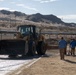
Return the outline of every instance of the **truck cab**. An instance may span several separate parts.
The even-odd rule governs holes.
[[[32,25],[21,25],[17,27],[17,31],[19,31],[23,38],[27,36],[33,37],[33,39],[37,39],[38,35],[39,37],[40,32],[40,28],[36,26]]]

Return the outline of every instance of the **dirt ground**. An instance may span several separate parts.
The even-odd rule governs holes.
[[[71,56],[65,56],[65,60],[60,60],[59,51],[60,50],[51,50],[47,51],[47,52],[45,56],[44,56],[38,61],[28,68],[22,69],[24,70],[20,71],[22,72],[16,75],[76,75],[76,55],[75,57]],[[16,74],[11,74],[14,75]]]

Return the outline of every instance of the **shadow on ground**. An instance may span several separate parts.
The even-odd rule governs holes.
[[[69,63],[76,64],[76,62],[74,61],[68,60],[64,60]]]

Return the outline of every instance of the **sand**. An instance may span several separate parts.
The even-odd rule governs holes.
[[[22,70],[21,73],[17,74],[18,75],[76,75],[76,55],[75,57],[71,56],[65,56],[65,60],[60,60],[59,51],[60,50],[50,50],[48,51],[47,52],[45,56],[44,56],[38,61],[31,66]],[[13,75],[12,73],[11,75]]]

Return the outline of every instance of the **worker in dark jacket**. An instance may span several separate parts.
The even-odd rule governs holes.
[[[64,60],[64,55],[65,49],[67,45],[67,43],[62,36],[60,42],[59,40],[59,45],[60,55],[60,59],[63,60]]]
[[[71,39],[73,40],[70,42],[71,51],[71,55],[75,56],[75,52],[76,40],[75,39]]]

